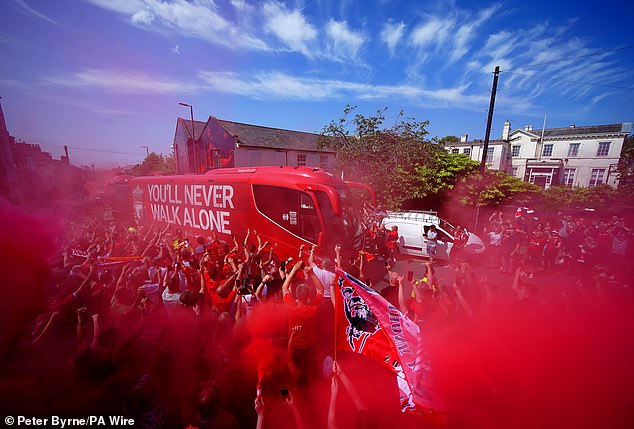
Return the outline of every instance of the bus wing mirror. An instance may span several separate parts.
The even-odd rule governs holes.
[[[323,231],[318,233],[317,245],[318,247],[323,249],[325,246],[325,242],[324,244],[325,239],[325,235]]]

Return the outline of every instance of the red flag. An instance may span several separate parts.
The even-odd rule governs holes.
[[[402,411],[423,415],[437,423],[447,422],[444,402],[437,392],[423,337],[418,326],[399,311],[378,293],[344,271],[337,269],[337,286],[335,292],[335,340],[337,349],[363,355],[381,364],[396,374],[401,402]]]

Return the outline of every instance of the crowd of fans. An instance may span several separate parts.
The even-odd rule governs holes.
[[[338,422],[334,395],[344,386],[351,400],[353,427],[382,427],[381,420],[359,399],[364,396],[337,363],[333,350],[333,293],[336,266],[341,266],[340,247],[335,247],[335,259],[316,258],[317,247],[297,249],[296,257],[280,260],[275,255],[276,243],[264,242],[256,230],[226,242],[213,237],[187,237],[178,229],[153,225],[135,227],[96,221],[68,223],[62,240],[64,244],[47,285],[48,308],[29,324],[11,359],[32,376],[27,404],[20,394],[4,403],[26,413],[117,415],[133,418],[138,428],[347,427]],[[632,231],[619,219],[589,222],[565,216],[549,221],[535,220],[526,215],[507,220],[497,212],[489,220],[487,253],[478,260],[463,258],[453,261],[451,281],[440,281],[436,271],[449,268],[427,261],[420,279],[397,271],[394,232],[378,230],[375,218],[366,223],[373,232],[369,241],[383,240],[375,255],[361,250],[353,266],[344,267],[371,286],[386,278],[388,283],[379,293],[426,331],[451,329],[458,320],[469,319],[491,307],[534,310],[540,306],[531,279],[543,272],[588,273],[578,293],[605,298],[605,286],[612,281],[626,286],[633,272],[626,262],[632,253]],[[492,284],[478,269],[480,264],[512,275],[512,282],[506,290]],[[569,309],[572,301],[568,291],[555,304]],[[418,420],[411,427],[422,427]]]
[[[559,214],[554,217],[536,218],[533,211],[525,208],[519,208],[513,219],[505,219],[501,212],[494,212],[490,217],[487,231],[488,237],[487,266],[491,268],[495,267],[504,273],[513,273],[518,266],[531,279],[538,274],[544,273],[548,274],[559,273],[576,277],[585,276],[592,272],[599,272],[611,280],[629,286],[634,272],[625,262],[634,256],[634,230],[626,226],[624,218],[613,216],[608,220]]]

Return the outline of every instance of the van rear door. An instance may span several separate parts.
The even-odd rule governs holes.
[[[404,220],[400,220],[393,223],[398,226],[398,230],[400,238],[401,253],[414,256],[426,256],[426,250],[422,236],[423,232],[421,222]]]

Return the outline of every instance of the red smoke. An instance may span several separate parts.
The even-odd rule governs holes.
[[[460,321],[447,332],[433,333],[434,368],[447,400],[451,427],[462,428],[619,428],[634,427],[634,371],[632,357],[634,351],[633,318],[631,308],[600,302],[597,296],[593,302],[573,302],[573,312],[557,306],[542,309],[516,308],[507,311],[500,308],[491,308],[473,319]]]
[[[4,304],[0,316],[0,347],[1,359],[6,359],[13,350],[23,332],[24,326],[45,308],[46,302],[45,282],[50,276],[51,259],[54,249],[54,233],[50,222],[45,218],[29,214],[11,205],[5,201],[0,201],[0,271],[2,278],[0,286]]]

